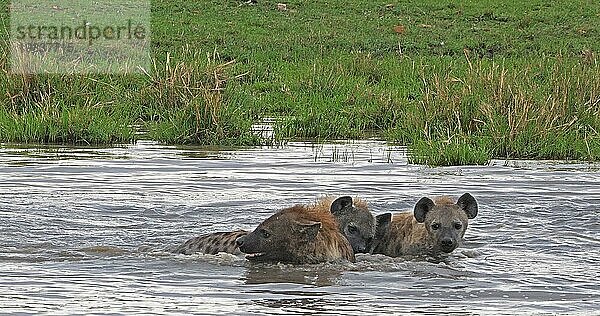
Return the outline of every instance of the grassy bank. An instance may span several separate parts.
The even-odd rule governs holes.
[[[6,49],[0,56],[0,85],[6,93],[0,95],[0,141],[106,143],[133,141],[141,136],[167,143],[250,145],[265,142],[252,134],[250,126],[264,117],[278,118],[275,128],[277,141],[297,138],[326,139],[377,137],[408,146],[412,162],[437,165],[484,163],[493,158],[569,159],[600,160],[600,66],[597,55],[600,50],[600,3],[592,1],[533,1],[523,4],[508,4],[497,1],[479,1],[467,4],[454,1],[312,1],[289,1],[285,11],[276,10],[276,2],[264,1],[252,6],[239,1],[152,1],[153,69],[148,75],[64,76],[17,76],[8,74]],[[0,1],[0,19],[7,21],[6,1]],[[7,38],[5,28],[0,30],[3,43]]]
[[[187,61],[176,61],[168,57],[163,63],[154,63],[152,71],[142,75],[11,75],[6,71],[0,75],[0,83],[5,93],[0,96],[0,141],[14,142],[98,144],[127,143],[143,137],[166,143],[189,144],[258,145],[261,140],[251,132],[252,118],[223,98],[224,87],[229,80],[237,79],[228,73],[233,64],[221,62],[217,56],[202,54],[188,49],[181,52]],[[6,65],[6,54],[0,61]]]

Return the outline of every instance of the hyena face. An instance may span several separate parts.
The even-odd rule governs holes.
[[[303,221],[296,220],[288,213],[277,213],[266,220],[262,223],[252,232],[247,235],[237,239],[237,244],[242,252],[248,254],[246,258],[259,261],[275,261],[290,262],[301,261],[302,258],[298,258],[301,253],[298,249],[302,249],[305,245],[314,241],[321,227],[321,222]]]
[[[456,204],[452,203],[440,203],[436,204],[430,199],[425,197],[418,201],[414,209],[414,216],[418,223],[424,223],[427,231],[429,240],[432,241],[433,251],[440,250],[448,254],[458,247],[461,242],[468,224],[468,219],[472,219],[476,217],[478,210],[477,201],[468,193],[464,193],[458,200]]]
[[[346,196],[336,199],[332,204],[330,210],[336,219],[337,220],[339,229],[348,240],[352,247],[355,253],[364,253],[368,251],[374,237],[376,228],[376,222],[375,218],[365,205],[353,205],[352,197]]]

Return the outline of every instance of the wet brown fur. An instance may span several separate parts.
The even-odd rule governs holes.
[[[466,213],[458,206],[452,198],[446,196],[442,196],[434,199],[435,206],[428,214],[427,219],[424,223],[420,223],[416,220],[413,212],[405,212],[394,214],[388,229],[381,240],[377,241],[372,253],[377,254],[382,254],[393,257],[405,255],[435,255],[441,253],[438,247],[438,239],[426,228],[431,221],[444,222],[460,220],[463,229],[459,233],[461,241],[468,224],[468,218]]]
[[[261,229],[265,228],[273,231],[273,234],[284,236],[285,244],[283,246],[287,252],[287,256],[277,257],[272,261],[284,261],[296,263],[313,263],[343,260],[355,261],[354,253],[348,241],[338,229],[338,225],[336,220],[329,210],[331,203],[330,199],[321,199],[317,203],[310,205],[298,205],[288,208],[282,210],[273,215],[260,224],[252,234],[256,234]],[[294,226],[298,223],[312,223],[314,222],[320,222],[320,227],[314,239],[307,241],[303,240],[296,231]],[[251,249],[256,252],[260,252],[264,251],[259,245],[259,249]],[[249,239],[250,235],[245,237]],[[244,245],[241,250],[244,251]]]
[[[375,235],[376,229],[376,220],[369,208],[366,202],[357,197],[353,198],[346,196],[337,198],[330,196],[326,196],[317,201],[317,206],[326,208],[330,210],[338,224],[338,228],[343,235],[347,238],[355,253],[363,253],[368,252],[371,243]]]

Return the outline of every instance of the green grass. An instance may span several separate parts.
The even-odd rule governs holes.
[[[22,77],[7,74],[7,53],[0,53],[0,87],[8,92],[0,96],[0,141],[103,143],[128,142],[144,137],[166,143],[249,145],[265,142],[250,132],[251,125],[264,117],[276,117],[276,140],[303,139],[324,140],[375,137],[409,146],[410,162],[435,165],[484,164],[493,158],[600,160],[600,3],[596,1],[533,1],[518,4],[487,0],[470,2],[448,1],[288,1],[288,11],[276,10],[276,2],[264,1],[249,6],[240,1],[176,1],[152,1],[153,71],[147,75],[44,76]],[[6,1],[0,0],[0,21],[7,21]],[[0,40],[6,42],[6,30],[0,22]],[[402,24],[402,34],[393,30]]]

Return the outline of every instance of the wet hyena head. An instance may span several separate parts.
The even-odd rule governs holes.
[[[429,239],[433,244],[433,249],[435,253],[439,250],[448,254],[458,247],[461,242],[468,224],[468,219],[472,219],[476,217],[478,210],[477,201],[468,193],[464,193],[455,204],[450,198],[442,198],[434,201],[426,197],[419,200],[415,206],[414,211],[414,216],[417,222],[425,224]]]
[[[330,210],[336,219],[339,229],[348,240],[352,247],[355,253],[363,253],[368,252],[371,243],[374,237],[376,229],[376,222],[375,218],[367,207],[365,203],[359,200],[355,204],[350,196],[345,196],[335,199],[331,205]]]
[[[306,254],[302,252],[308,244],[314,243],[321,226],[321,222],[311,221],[300,219],[296,216],[298,206],[291,208],[282,210],[267,219],[263,222],[252,232],[247,235],[237,239],[237,243],[242,252],[248,254],[246,257],[251,260],[262,261],[275,261],[290,262],[301,261]]]

